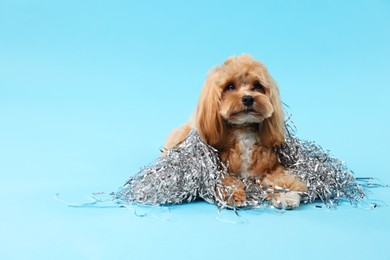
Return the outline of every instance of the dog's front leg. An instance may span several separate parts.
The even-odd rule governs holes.
[[[303,181],[299,179],[295,176],[287,172],[280,166],[275,172],[265,175],[267,176],[262,181],[264,185],[271,186],[276,190],[271,196],[270,194],[268,198],[272,203],[275,208],[292,209],[299,207],[301,199],[301,194],[307,191],[307,185]],[[285,191],[282,189],[286,189]]]

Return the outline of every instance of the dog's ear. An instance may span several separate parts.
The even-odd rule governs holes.
[[[282,106],[278,87],[275,81],[268,74],[267,79],[270,86],[270,98],[274,111],[271,117],[265,119],[262,124],[260,132],[261,132],[261,141],[263,145],[269,147],[273,147],[281,145],[285,139],[284,132],[284,114]]]
[[[216,148],[220,148],[225,139],[226,133],[225,124],[223,119],[219,112],[219,108],[221,96],[221,88],[217,85],[216,80],[218,77],[218,72],[216,68],[209,72],[209,74],[206,80],[199,98],[196,115],[196,128],[204,142]]]

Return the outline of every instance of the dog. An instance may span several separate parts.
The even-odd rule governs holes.
[[[285,139],[284,132],[284,116],[278,87],[263,64],[245,53],[241,55],[229,57],[223,64],[215,67],[209,72],[203,88],[201,92],[196,110],[192,119],[182,126],[172,131],[166,141],[165,148],[172,148],[183,140],[194,127],[204,142],[218,150],[220,159],[227,167],[230,174],[224,181],[225,185],[233,187],[233,193],[229,205],[242,206],[246,199],[245,185],[239,178],[256,178],[262,185],[274,187],[283,190],[267,198],[275,208],[294,209],[300,205],[302,193],[307,191],[307,186],[304,182],[293,175],[288,173],[278,160],[278,155],[275,148],[281,145]]]

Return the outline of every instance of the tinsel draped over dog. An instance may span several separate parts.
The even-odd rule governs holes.
[[[152,205],[165,205],[186,203],[200,198],[221,208],[236,208],[232,199],[234,187],[224,185],[224,178],[229,175],[227,168],[219,158],[217,150],[203,142],[194,128],[183,141],[168,151],[167,155],[157,158],[154,163],[145,167],[129,179],[125,184],[116,194],[117,199],[130,203],[136,203]],[[353,203],[362,200],[365,196],[364,190],[356,181],[351,171],[344,162],[334,157],[313,142],[299,140],[294,133],[293,128],[286,123],[286,140],[280,147],[275,148],[278,153],[280,162],[288,171],[304,181],[307,185],[308,191],[301,194],[302,202],[311,202],[318,199],[329,207],[333,207],[342,201],[347,200]],[[259,180],[255,178],[239,178],[244,183],[247,198],[244,204],[239,206],[245,208],[255,208],[261,206],[270,205],[267,199],[275,193],[289,191],[283,188],[261,185]]]

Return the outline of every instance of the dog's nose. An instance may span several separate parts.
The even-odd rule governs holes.
[[[242,97],[242,103],[246,106],[250,106],[254,103],[254,99],[253,96],[246,95]]]

